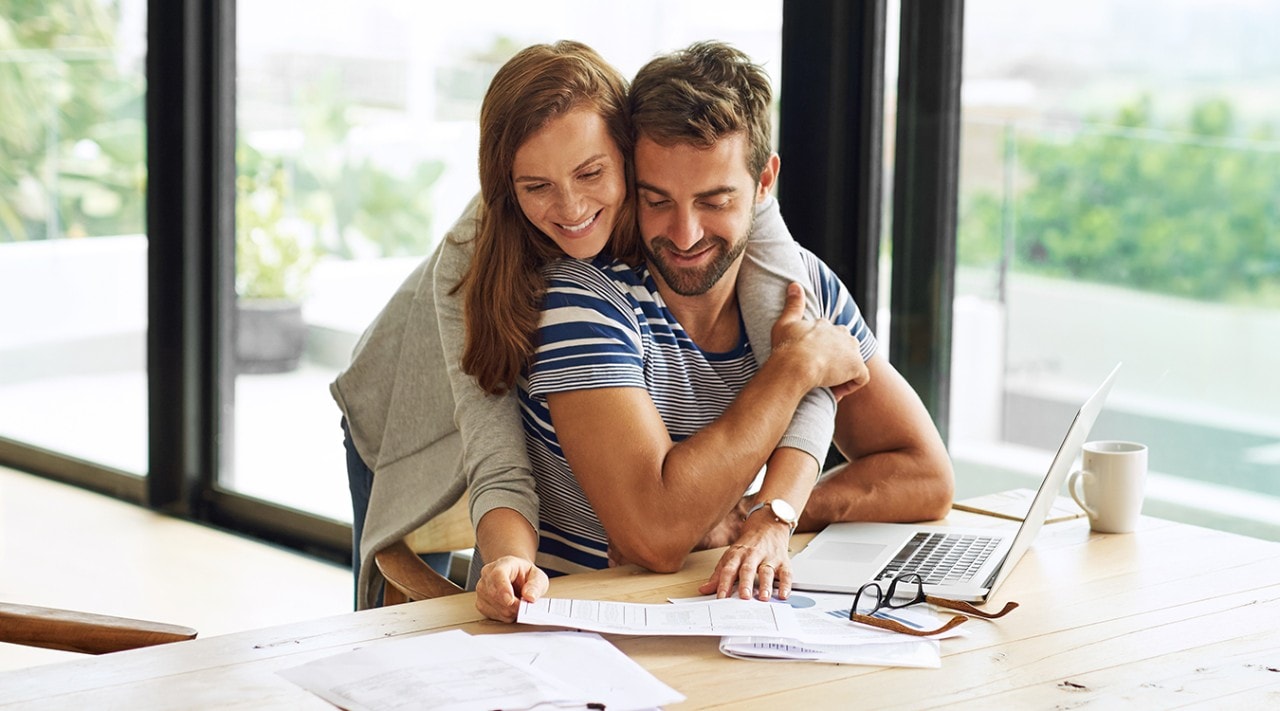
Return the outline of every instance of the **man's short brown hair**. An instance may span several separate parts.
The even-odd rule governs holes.
[[[748,170],[758,179],[772,153],[770,115],[772,92],[767,74],[744,53],[722,42],[704,41],[653,59],[640,69],[631,86],[629,107],[635,140],[643,136],[663,145],[683,143],[707,149],[723,137],[744,131],[749,141]]]

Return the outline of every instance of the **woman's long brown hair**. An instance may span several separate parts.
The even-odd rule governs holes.
[[[479,175],[483,205],[471,265],[453,292],[462,291],[464,299],[465,344],[461,362],[463,371],[473,376],[484,391],[499,395],[511,389],[532,352],[544,286],[540,267],[564,253],[525,217],[519,205],[512,179],[512,168],[516,152],[523,143],[552,120],[584,105],[600,113],[625,162],[627,195],[605,251],[634,265],[640,257],[634,210],[630,131],[625,112],[627,81],[591,48],[573,41],[534,45],[517,53],[496,73],[483,100],[480,119]]]

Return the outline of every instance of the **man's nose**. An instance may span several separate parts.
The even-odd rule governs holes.
[[[690,210],[676,210],[668,236],[671,242],[680,250],[687,251],[695,245],[702,239],[703,231],[696,215]]]

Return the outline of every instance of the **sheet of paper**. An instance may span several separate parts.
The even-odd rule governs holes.
[[[684,701],[686,697],[663,683],[605,639],[593,632],[532,632],[482,636],[478,639],[498,645],[508,658],[534,668],[552,677],[573,683],[586,698],[604,704],[607,709],[633,709],[663,706]]]
[[[706,636],[793,636],[799,630],[792,607],[758,601],[729,598],[677,605],[667,604],[648,604],[554,598],[542,598],[533,603],[521,602],[517,622],[526,624],[555,626],[599,632],[633,635]]]
[[[937,668],[941,666],[940,645],[936,640],[926,639],[870,644],[808,643],[777,638],[741,637],[726,637],[721,640],[720,649],[725,655],[740,659],[787,661],[813,661],[830,663],[923,668]]]
[[[685,698],[653,677],[599,636],[556,633],[472,636],[457,630],[440,633],[380,642],[278,672],[281,676],[334,704],[352,711],[427,708],[455,711],[502,708],[528,709],[544,704],[568,707],[598,704],[608,708],[642,709],[676,702]]]

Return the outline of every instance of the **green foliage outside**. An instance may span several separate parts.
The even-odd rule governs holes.
[[[301,94],[297,109],[303,141],[297,152],[281,158],[290,177],[291,208],[298,216],[320,227],[317,246],[322,252],[346,258],[361,256],[408,256],[424,254],[430,246],[433,213],[430,200],[433,187],[445,169],[442,161],[419,161],[408,175],[393,173],[366,158],[352,157],[347,141],[353,125],[347,116],[352,107],[342,98],[336,75],[318,76]],[[250,166],[238,161],[238,170],[243,174]]]
[[[119,6],[100,0],[0,0],[0,243],[146,233],[145,84],[140,68],[118,68],[115,51]],[[237,290],[242,296],[258,298],[299,298],[316,257],[325,253],[345,258],[425,254],[431,241],[431,190],[445,168],[440,161],[421,161],[406,176],[351,153],[347,140],[354,124],[346,117],[353,107],[342,98],[334,76],[315,79],[295,102],[303,137],[301,149],[289,155],[266,155],[250,147],[241,136],[237,146]]]
[[[1017,271],[1110,284],[1195,299],[1272,306],[1280,305],[1280,143],[1266,131],[1240,140],[1231,105],[1218,99],[1195,105],[1183,126],[1162,130],[1153,121],[1150,101],[1145,97],[1117,112],[1112,128],[1084,130],[1060,141],[1049,135],[1021,135],[1016,144],[1019,189],[1009,202],[1012,214],[1006,216],[1002,196],[990,191],[976,192],[963,201],[959,233],[959,260],[967,264],[999,263],[1004,253],[1005,229],[1013,229],[1011,268]]]
[[[445,168],[440,161],[420,161],[408,176],[394,174],[366,159],[352,159],[346,142],[353,126],[347,117],[349,107],[338,94],[336,78],[327,75],[312,83],[302,94],[298,108],[302,147],[288,155],[268,155],[250,145],[242,134],[237,141],[236,272],[237,293],[243,298],[300,299],[305,293],[307,278],[318,256],[329,254],[347,259],[359,256],[387,257],[425,254],[430,245],[433,212],[430,202],[433,187]]]
[[[307,279],[318,255],[314,247],[304,248],[303,244],[311,244],[308,233],[314,230],[300,220],[286,218],[286,203],[290,194],[282,161],[269,159],[246,145],[237,146],[236,211],[236,293],[242,298],[259,299],[296,300],[304,296]]]
[[[119,8],[99,0],[63,0],[57,4],[38,0],[0,0],[0,243],[70,237],[144,233],[145,225],[144,85],[139,71],[119,70],[113,52]]]

